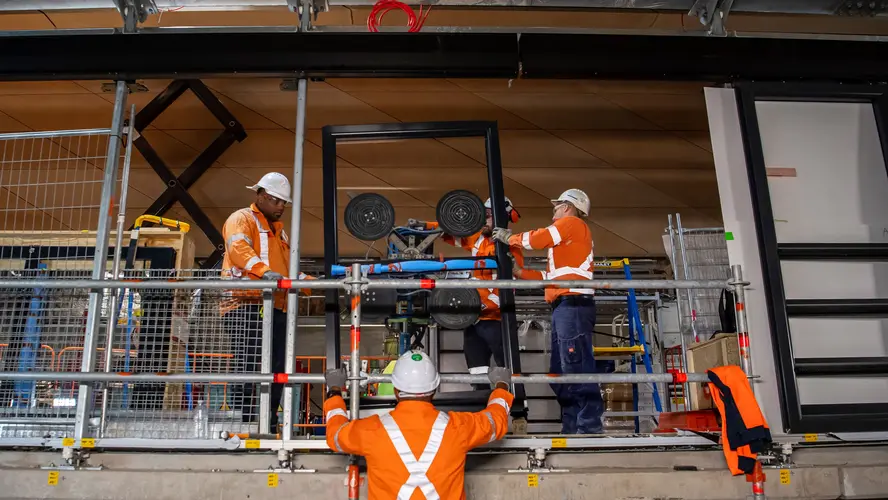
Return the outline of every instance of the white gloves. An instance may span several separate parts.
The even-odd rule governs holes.
[[[509,246],[509,239],[512,235],[512,231],[508,229],[504,228],[494,228],[492,232],[492,239],[503,243]]]

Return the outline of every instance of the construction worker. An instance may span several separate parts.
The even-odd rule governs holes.
[[[518,279],[593,280],[593,243],[590,229],[582,218],[589,214],[590,204],[588,196],[580,189],[569,189],[553,201],[553,224],[544,228],[513,235],[509,229],[496,228],[491,236],[496,240],[511,245],[519,245],[528,250],[549,250],[547,271],[516,269]],[[597,373],[593,352],[593,337],[596,315],[593,289],[570,289],[547,287],[544,298],[552,308],[552,327],[550,372],[556,374]],[[551,384],[562,409],[562,434],[594,434],[602,432],[603,402],[598,384]]]
[[[256,193],[255,201],[250,207],[239,210],[230,215],[223,227],[226,250],[223,260],[222,277],[230,279],[259,279],[276,281],[287,277],[289,270],[290,250],[288,237],[280,220],[286,207],[291,201],[291,188],[288,179],[280,173],[273,172],[265,175],[254,185],[246,187]],[[226,291],[227,298],[222,305],[223,321],[235,347],[237,358],[246,373],[261,372],[262,317],[266,314],[272,314],[272,372],[283,374],[286,370],[286,292],[279,291],[274,294],[274,311],[263,311],[261,291],[255,290]],[[244,423],[257,421],[258,397],[254,397],[254,384],[245,384],[240,395],[234,390],[234,401],[239,401]],[[272,431],[277,427],[277,413],[283,389],[283,384],[273,384],[270,393],[270,421]],[[301,272],[298,279],[312,279]],[[301,293],[311,293],[303,289]]]
[[[463,348],[469,374],[484,374],[488,372],[492,355],[497,366],[505,367],[499,296],[494,288],[478,288],[483,308],[477,322],[464,330],[464,339]],[[484,205],[486,210],[486,223],[478,233],[462,238],[444,234],[441,239],[446,243],[462,248],[470,252],[473,257],[496,257],[496,243],[491,238],[494,226],[493,222],[491,200],[488,198]],[[496,279],[496,269],[478,269],[473,272],[473,279],[484,280]],[[523,267],[524,263],[522,248],[518,245],[510,248],[513,259],[512,267]],[[510,222],[517,222],[521,217],[509,199],[505,198],[507,212]],[[426,229],[437,229],[440,225],[436,222],[423,222],[410,219],[407,224],[412,226],[420,224]],[[486,390],[487,386],[475,386],[475,390]]]
[[[488,372],[488,378],[494,387],[485,410],[476,413],[460,412],[439,412],[431,402],[441,378],[427,354],[417,351],[409,351],[398,359],[391,377],[398,403],[390,413],[349,421],[345,403],[340,395],[347,382],[345,369],[328,370],[325,377],[328,391],[324,409],[326,417],[326,442],[336,452],[365,456],[367,465],[369,500],[418,499],[465,500],[464,474],[467,451],[501,438],[507,433],[509,413],[513,395],[507,390],[511,375],[506,368],[494,368]]]

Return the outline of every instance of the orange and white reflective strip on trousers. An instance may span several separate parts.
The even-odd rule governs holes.
[[[441,446],[445,430],[449,421],[449,415],[440,411],[435,421],[428,441],[419,459],[416,459],[398,425],[390,414],[379,415],[380,420],[409,474],[406,483],[400,487],[398,494],[398,500],[409,500],[416,489],[420,489],[427,500],[439,500],[440,496],[434,486],[426,475]]]

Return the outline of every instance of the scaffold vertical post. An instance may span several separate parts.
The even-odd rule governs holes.
[[[263,303],[261,311],[262,330],[261,345],[261,359],[260,368],[262,373],[271,373],[272,365],[273,321],[274,309],[273,294],[271,290],[263,290]],[[270,397],[271,385],[267,383],[263,383],[260,387],[260,399],[259,432],[266,435],[271,433],[270,424],[270,415],[272,411],[276,412],[278,408],[270,408]]]
[[[290,248],[290,256],[289,277],[295,279],[302,279],[300,268],[300,250],[302,195],[304,163],[304,146],[307,90],[307,80],[303,78],[298,80],[297,97],[297,109],[295,139],[295,152],[292,181],[292,194]],[[293,373],[295,369],[295,358],[296,354],[295,345],[298,329],[298,319],[299,309],[298,304],[299,290],[290,290],[287,297],[286,359],[286,373]],[[284,389],[282,401],[283,411],[283,431],[282,436],[285,441],[293,438],[293,421],[294,411],[293,386],[287,385]]]
[[[676,290],[676,303],[678,319],[679,338],[681,351],[680,355],[682,364],[682,369],[687,371],[688,363],[687,341],[683,327],[684,321],[679,291],[680,290]],[[668,231],[670,239],[670,247],[671,259],[673,266],[673,279],[679,279],[678,272],[678,266],[676,242],[676,231],[673,225],[673,214],[668,214]],[[690,410],[690,384],[686,383],[682,387],[682,406],[685,411]]]
[[[351,287],[351,318],[349,372],[349,399],[350,419],[356,421],[359,417],[360,383],[361,362],[360,358],[361,290],[360,281],[362,277],[361,264],[352,264],[351,273],[351,280],[354,282]],[[349,500],[359,500],[360,483],[359,472],[356,456],[351,456],[348,470],[348,494]]]
[[[115,236],[114,254],[112,268],[112,279],[121,279],[120,270],[123,248],[123,235],[126,219],[127,196],[134,135],[135,111],[136,107],[132,104],[126,131],[127,140],[123,165]],[[106,337],[104,357],[104,372],[111,372],[112,365],[115,334],[120,307],[125,291],[112,290],[106,332]],[[102,404],[100,417],[99,436],[103,436],[105,430],[107,413],[109,404],[109,388],[107,384],[102,389]]]
[[[742,269],[740,265],[731,265],[732,277],[730,284],[733,290],[735,305],[735,315],[741,367],[749,379],[755,395],[755,384],[752,378],[753,371],[749,349],[749,337],[745,302],[745,284],[743,280]],[[762,469],[761,463],[757,461],[753,473],[747,475],[747,479],[752,485],[753,499],[758,500],[766,500],[764,485],[766,477]]]
[[[93,261],[92,280],[104,280],[108,253],[108,243],[110,232],[110,218],[117,181],[121,142],[128,92],[128,88],[125,81],[116,81],[116,87],[111,129],[109,137],[98,216],[96,239],[96,248]],[[95,368],[99,326],[101,322],[103,289],[92,289],[89,294],[81,367],[81,372],[92,372]],[[77,441],[88,436],[90,416],[94,402],[93,384],[86,383],[79,385],[75,420],[74,437]]]

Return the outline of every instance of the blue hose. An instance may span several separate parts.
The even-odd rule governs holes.
[[[430,260],[423,260],[405,261],[386,264],[376,264],[362,265],[362,274],[418,273],[427,272],[462,271],[484,269],[497,269],[496,260],[490,259],[473,260],[469,259],[455,259],[443,262]],[[335,265],[331,267],[331,276],[343,276],[350,267]]]

